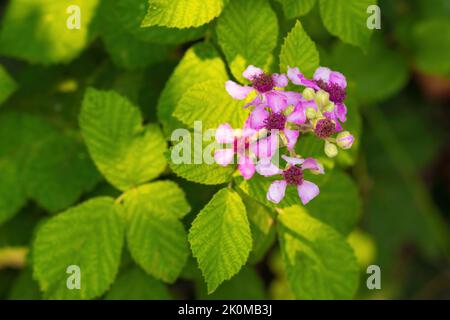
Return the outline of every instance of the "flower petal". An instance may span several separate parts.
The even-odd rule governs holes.
[[[295,130],[285,129],[284,132],[287,139],[287,146],[288,150],[292,150],[295,146],[297,142],[297,140],[299,136],[299,131]]]
[[[222,166],[226,166],[230,164],[233,161],[234,157],[234,150],[232,149],[218,149],[220,150],[215,150],[214,157],[216,163]]]
[[[321,80],[326,83],[328,83],[330,79],[331,69],[324,67],[319,67],[316,71],[313,77],[314,80]]]
[[[298,125],[303,124],[306,122],[306,115],[305,111],[306,109],[302,104],[298,104],[295,108],[293,112],[287,116],[287,122],[293,123]]]
[[[286,181],[282,180],[277,180],[273,182],[272,182],[267,193],[267,199],[272,202],[275,203],[279,203],[284,197],[287,184]]]
[[[255,155],[259,158],[272,158],[272,157],[277,150],[279,146],[278,145],[278,134],[273,133],[269,136],[265,138],[259,140],[253,144],[251,145],[251,149]]]
[[[230,125],[231,124],[225,123],[220,125],[219,126],[216,131],[215,138],[216,138],[216,142],[224,144],[233,143],[235,138],[234,135],[234,131]]]
[[[288,105],[291,106],[289,105],[295,106],[303,101],[307,101],[305,100],[304,100],[302,95],[300,93],[291,91],[286,91],[288,92],[283,92],[283,95],[286,97]]]
[[[226,90],[234,99],[241,100],[245,99],[248,95],[248,94],[254,90],[252,87],[246,86],[242,86],[238,84],[233,81],[230,80],[226,82],[225,86]]]
[[[323,174],[324,173],[324,169],[323,166],[315,159],[310,157],[305,159],[302,165],[302,168],[303,170],[308,169],[317,173]]]
[[[245,109],[251,106],[258,106],[262,104],[262,101],[260,95],[258,95],[257,97],[250,102],[246,104],[245,104],[243,108]]]
[[[303,204],[305,205],[311,200],[317,196],[320,192],[320,191],[317,185],[309,181],[305,180],[297,187],[297,188],[299,196]]]
[[[286,75],[284,74],[273,74],[272,77],[275,87],[283,88],[287,86],[288,84],[288,79]]]
[[[282,172],[282,170],[272,163],[271,159],[269,158],[266,158],[259,160],[256,166],[256,170],[260,175],[265,176],[271,176],[279,174],[283,173]]]
[[[243,73],[242,76],[251,81],[256,77],[264,73],[264,71],[263,70],[252,65],[249,65]]]
[[[330,82],[336,84],[340,87],[345,89],[347,86],[347,84],[345,76],[341,73],[339,72],[333,71],[330,73],[329,80]]]
[[[255,171],[255,165],[253,161],[250,157],[246,156],[240,156],[238,160],[238,169],[245,180],[249,179],[254,175]]]
[[[267,100],[267,103],[270,108],[276,113],[282,112],[288,105],[288,102],[286,98],[281,92],[279,93],[275,91],[271,91],[269,92],[264,94]]]
[[[302,108],[306,111],[307,108],[313,108],[317,111],[318,111],[318,107],[315,101],[314,100],[310,100],[310,101],[301,102],[301,104]]]
[[[306,78],[299,70],[299,68],[288,68],[288,74],[287,72],[288,77],[291,81],[293,83],[297,85],[300,85],[316,89],[316,90],[320,89],[315,82]]]
[[[265,125],[265,120],[269,117],[269,113],[265,108],[265,106],[261,105],[257,107],[250,113],[249,120],[248,125],[249,123],[250,128],[258,130],[264,128],[266,124]]]
[[[346,122],[347,107],[342,103],[337,103],[335,107],[335,114],[338,119],[343,122]]]
[[[304,160],[304,159],[294,157],[290,157],[285,155],[282,155],[282,157],[288,164],[293,165],[299,165],[303,164]]]

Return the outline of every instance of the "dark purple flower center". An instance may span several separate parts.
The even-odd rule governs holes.
[[[346,96],[346,92],[345,88],[340,87],[338,84],[329,82],[330,83],[327,83],[322,80],[317,80],[316,83],[321,89],[329,93],[330,101],[334,102],[335,103],[341,103],[345,100]]]
[[[268,130],[272,130],[274,129],[279,130],[283,130],[285,129],[286,117],[284,114],[280,113],[272,113],[264,120],[265,128]]]
[[[262,73],[252,79],[252,84],[253,86],[258,92],[263,93],[272,90],[274,87],[274,82],[271,75],[268,75],[264,73]]]
[[[318,121],[314,129],[315,134],[320,138],[327,138],[336,133],[336,127],[334,123],[330,120],[325,118]]]
[[[294,166],[292,166],[287,169],[283,171],[284,180],[289,184],[294,185],[300,185],[303,181],[303,172],[301,168]]]

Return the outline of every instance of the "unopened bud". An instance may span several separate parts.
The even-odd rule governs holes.
[[[291,114],[294,110],[295,109],[294,106],[288,106],[287,108],[283,110],[283,114],[287,116]]]
[[[336,142],[339,147],[343,149],[348,149],[352,147],[354,140],[354,138],[352,134],[349,134],[351,133],[347,131],[343,131],[338,134],[336,138]]]
[[[327,112],[331,112],[330,113],[334,111],[335,106],[333,102],[329,102],[325,107],[325,111]]]
[[[325,145],[324,150],[325,154],[330,158],[336,157],[338,153],[338,149],[335,144],[331,143],[327,141],[325,141]]]
[[[325,107],[329,102],[329,93],[322,90],[319,90],[316,94],[315,100],[317,104],[321,107]]]
[[[313,90],[315,89],[309,88],[305,88],[303,92],[303,96],[306,100],[310,101],[308,100],[314,100],[316,95],[315,91]]]
[[[317,114],[316,110],[314,108],[310,107],[306,109],[306,117],[310,120],[312,120],[316,118]]]

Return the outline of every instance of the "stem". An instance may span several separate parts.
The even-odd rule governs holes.
[[[26,262],[26,256],[28,252],[28,247],[7,247],[0,250],[0,270],[7,268],[11,268],[20,269],[24,267]]]

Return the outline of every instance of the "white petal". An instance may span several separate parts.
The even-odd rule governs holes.
[[[247,180],[251,178],[254,175],[255,171],[255,165],[253,160],[247,156],[241,156],[243,157],[239,157],[238,163],[238,169],[243,177]]]
[[[302,184],[300,184],[297,188],[299,196],[303,204],[305,205],[311,200],[317,196],[320,192],[320,191],[317,185],[309,181],[304,180]]]
[[[284,197],[287,184],[286,181],[282,180],[279,180],[275,181],[271,184],[267,193],[267,199],[272,202],[275,203],[279,203]]]
[[[303,164],[304,160],[304,159],[292,157],[286,156],[287,155],[282,155],[282,157],[288,164],[293,165],[299,165]]]
[[[246,86],[242,86],[238,84],[233,81],[230,80],[226,82],[225,87],[227,91],[234,99],[241,100],[245,99],[248,95],[248,94],[254,90],[252,87]]]
[[[306,158],[303,163],[302,165],[302,169],[308,169],[313,171],[317,173],[323,174],[324,173],[324,169],[323,167],[316,159],[312,158]]]
[[[265,176],[271,176],[279,174],[283,173],[281,172],[283,171],[271,162],[271,159],[265,158],[266,159],[261,159],[257,164],[256,166],[256,170],[260,175]]]
[[[288,150],[292,150],[295,146],[297,142],[299,135],[299,131],[295,130],[293,130],[285,129],[284,132],[287,139],[287,146]]]
[[[273,74],[272,76],[273,82],[274,80],[275,87],[283,88],[287,86],[288,84],[288,79],[285,74]]]
[[[218,143],[226,144],[229,143],[233,143],[234,141],[234,131],[231,126],[227,123],[223,124],[222,124],[217,128],[215,136]]]
[[[230,164],[233,161],[234,157],[234,150],[232,149],[220,149],[215,151],[214,156],[216,163],[222,166],[226,166]]]
[[[325,82],[327,84],[330,78],[330,75],[332,71],[328,68],[324,67],[319,67],[316,71],[313,77],[314,80],[321,80]]]
[[[264,73],[263,70],[252,65],[249,65],[243,73],[243,77],[251,81],[254,78]]]

